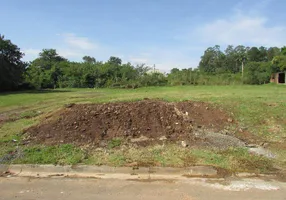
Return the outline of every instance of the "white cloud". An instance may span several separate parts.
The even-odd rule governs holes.
[[[25,61],[30,61],[35,59],[35,57],[36,59],[41,50],[37,49],[34,49],[30,48],[28,49],[23,49],[23,51],[25,55],[23,59]]]
[[[76,49],[62,48],[58,48],[57,51],[59,55],[64,57],[67,58],[82,58],[85,54],[83,52],[75,50]]]
[[[79,49],[86,50],[91,50],[97,48],[97,45],[91,41],[90,40],[89,38],[85,37],[81,37],[74,35],[76,34],[70,33],[66,33],[68,34],[62,34],[63,38],[64,38],[64,42],[72,47],[81,48]]]
[[[128,61],[133,63],[140,64],[147,63],[148,61],[148,59],[147,58],[139,57],[130,57],[129,56]]]
[[[152,67],[155,65],[156,69],[158,69],[163,72],[168,72],[173,68],[194,68],[198,66],[199,59],[196,58],[191,56],[186,52],[181,49],[175,50],[170,48],[154,47],[149,47],[143,52],[145,53],[139,53],[135,54],[138,56],[129,56],[127,60],[128,61],[134,64],[145,64],[148,66]]]
[[[62,56],[69,59],[78,61],[82,60],[82,57],[87,55],[92,56],[98,56],[102,55],[101,53],[104,49],[105,48],[96,43],[89,38],[85,37],[79,36],[73,33],[66,33],[62,34],[56,34],[60,39],[60,40],[54,48],[56,48],[58,53]]]
[[[211,22],[198,27],[195,31],[195,36],[199,38],[202,43],[213,44],[226,45],[230,44],[237,45],[250,45],[261,46],[259,45],[268,46],[283,46],[286,42],[286,38],[284,37],[286,29],[286,26],[269,25],[268,22],[269,22],[268,18],[259,16],[252,17],[251,15],[245,14],[239,11],[232,16],[228,18],[222,19],[218,19]]]

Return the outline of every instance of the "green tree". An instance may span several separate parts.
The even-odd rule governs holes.
[[[224,62],[225,56],[223,52],[221,52],[220,47],[221,46],[217,45],[213,47],[210,47],[205,51],[203,57],[202,55],[201,60],[199,64],[199,69],[204,72],[210,73],[214,73],[221,70],[224,66]]]
[[[151,71],[151,67],[147,66],[144,64],[137,64],[135,67],[135,69],[137,73],[137,74],[139,77],[145,75],[150,69]]]
[[[0,35],[0,90],[4,90],[17,89],[19,85],[23,83],[23,75],[25,71],[25,68],[27,64],[21,60],[23,58],[24,54],[25,53],[22,53],[18,47],[9,40],[5,39],[4,36]]]
[[[39,57],[32,62],[31,65],[35,66],[39,66],[41,68],[45,70],[50,70],[55,63],[63,61],[66,61],[66,59],[58,55],[58,54],[55,49],[43,49],[42,52],[39,53]]]
[[[110,64],[117,65],[118,66],[122,64],[122,60],[121,59],[117,57],[111,56],[107,62]]]
[[[248,60],[251,62],[259,62],[260,60],[260,52],[258,48],[256,47],[252,47],[248,50],[247,54]]]
[[[96,59],[93,57],[87,56],[85,56],[82,58],[84,62],[92,64],[96,63]]]
[[[272,73],[271,62],[250,62],[246,64],[245,75],[245,83],[250,84],[262,84],[269,83],[271,74]]]
[[[286,56],[286,46],[285,46],[281,48],[281,55],[282,55]]]
[[[63,62],[67,62],[67,61],[64,57],[59,56],[55,49],[43,49],[39,54],[38,58],[31,62],[27,69],[27,71],[26,80],[30,83],[36,88],[38,89],[45,88],[56,88],[60,79],[63,75],[62,71],[59,65],[59,63]]]
[[[242,45],[237,46],[234,50],[235,52],[236,68],[235,72],[239,72],[244,70],[244,66],[247,60],[247,48],[244,46]]]
[[[274,57],[279,55],[280,53],[280,49],[277,47],[270,47],[267,51],[267,59],[268,61],[272,61]]]
[[[286,56],[282,55],[278,55],[280,56],[276,56],[274,57],[272,62],[275,67],[276,65],[276,71],[273,72],[286,71]]]

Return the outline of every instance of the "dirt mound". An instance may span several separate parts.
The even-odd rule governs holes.
[[[226,113],[220,110],[216,109],[205,103],[201,102],[195,102],[187,101],[175,103],[170,103],[158,100],[151,100],[147,99],[140,101],[134,102],[95,104],[84,104],[74,105],[64,109],[49,120],[27,130],[29,136],[29,140],[39,143],[53,144],[68,143],[73,143],[78,145],[91,144],[97,145],[102,141],[108,140],[115,137],[131,138],[138,138],[143,137],[153,139],[158,139],[162,136],[170,141],[175,141],[184,139],[190,141],[195,140],[195,134],[193,134],[196,129],[210,129],[216,131],[221,130],[230,120]]]

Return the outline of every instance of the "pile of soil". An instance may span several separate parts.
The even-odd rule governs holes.
[[[181,140],[194,141],[195,137],[194,131],[197,129],[207,129],[215,131],[221,131],[225,125],[232,122],[227,114],[222,111],[211,106],[206,103],[200,102],[185,101],[176,103],[171,103],[158,100],[153,100],[145,99],[145,100],[134,102],[108,103],[104,104],[83,104],[73,105],[53,115],[51,119],[36,126],[29,128],[27,132],[30,141],[37,143],[53,144],[72,143],[78,145],[83,145],[90,144],[97,145],[102,141],[110,140],[115,137],[120,137],[129,139],[143,137],[153,139],[158,139],[163,137],[169,141],[177,141]]]

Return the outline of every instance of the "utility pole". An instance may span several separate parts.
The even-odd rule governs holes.
[[[244,64],[242,60],[242,77],[243,79],[244,71]]]

